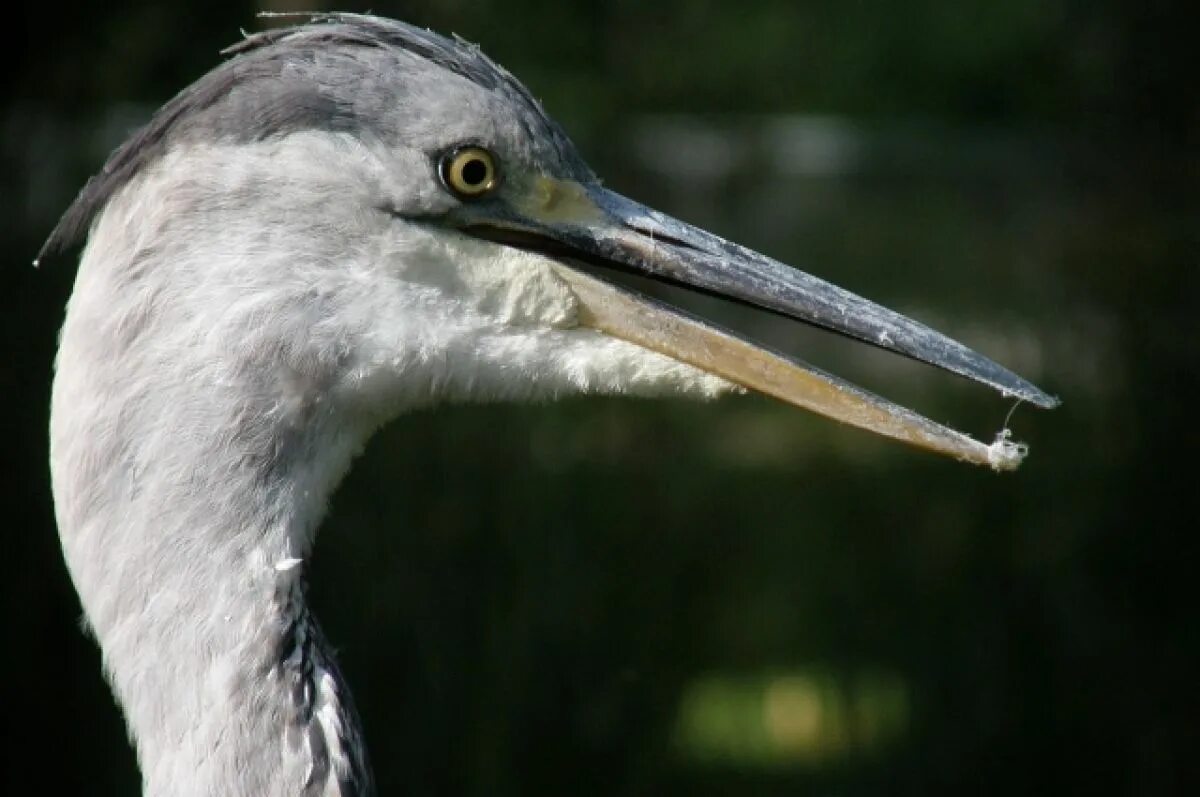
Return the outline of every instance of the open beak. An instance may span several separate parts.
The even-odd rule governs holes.
[[[842,334],[956,373],[1043,408],[1055,408],[1060,401],[996,363],[928,327],[824,281],[646,207],[596,185],[539,176],[516,204],[493,201],[464,205],[450,221],[466,234],[557,257],[562,263],[557,270],[581,301],[581,323],[692,365],[730,381],[842,422],[931,450],[998,469],[1016,468],[1026,449],[1008,441],[1005,431],[989,446],[799,361],[772,351],[683,312],[586,273],[568,264],[573,260],[633,273],[764,309]]]

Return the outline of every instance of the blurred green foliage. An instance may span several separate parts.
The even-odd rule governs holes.
[[[1191,588],[1197,560],[1193,413],[1200,363],[1196,316],[1200,156],[1193,33],[1181,5],[1164,2],[714,2],[416,0],[371,5],[374,11],[465,35],[529,84],[613,187],[931,321],[1064,395],[1065,407],[1050,414],[1019,408],[1011,425],[1034,449],[1022,472],[1003,478],[897,447],[754,397],[704,405],[584,399],[540,407],[449,407],[401,418],[374,441],[335,499],[316,558],[311,595],[354,685],[384,794],[562,794],[1187,793],[1198,785],[1193,745],[1200,643]],[[45,463],[46,404],[55,336],[73,273],[69,256],[33,271],[28,264],[59,212],[127,130],[218,60],[217,51],[257,24],[253,3],[139,2],[26,7],[0,119],[0,218],[8,308],[0,317],[6,349],[0,381],[8,453],[3,505],[6,731],[3,792],[132,793],[137,770],[58,552]],[[999,429],[1009,406],[948,378],[787,325],[701,302],[694,306],[979,436]],[[800,167],[806,141],[826,129],[855,156],[828,172]]]

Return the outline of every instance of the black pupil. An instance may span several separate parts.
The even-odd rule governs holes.
[[[469,160],[462,167],[460,172],[462,179],[465,184],[473,187],[477,187],[484,183],[487,178],[488,172],[488,168],[485,162],[480,158],[476,157]]]

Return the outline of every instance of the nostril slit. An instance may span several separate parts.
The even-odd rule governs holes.
[[[647,237],[655,241],[663,242],[695,251],[704,251],[693,243],[680,239],[660,231],[647,229],[624,221],[624,226],[631,230]]]

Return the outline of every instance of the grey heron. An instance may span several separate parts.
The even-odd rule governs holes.
[[[469,44],[387,19],[325,14],[305,24],[249,35],[225,61],[163,106],[90,180],[49,238],[43,254],[87,238],[61,336],[52,396],[51,466],[63,553],[134,741],[147,795],[362,795],[374,788],[351,696],[304,598],[304,571],[327,500],[373,431],[399,413],[442,400],[514,400],[579,393],[714,396],[738,387],[757,390],[848,423],[962,459],[1002,467],[1015,465],[1020,453],[1004,441],[989,446],[608,280],[604,269],[633,272],[817,325],[949,370],[1045,408],[1057,400],[981,355],[899,314],[604,189],[561,129],[516,79]]]

